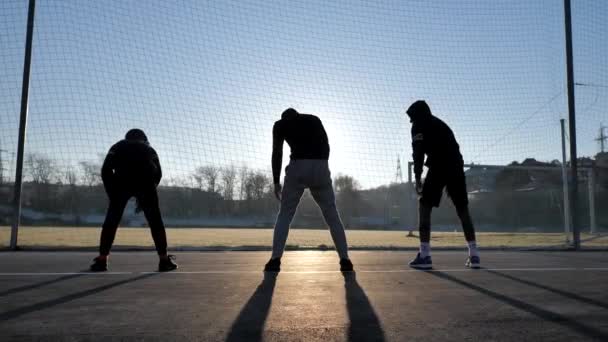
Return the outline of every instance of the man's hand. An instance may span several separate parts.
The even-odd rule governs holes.
[[[274,192],[275,196],[279,201],[281,200],[282,188],[281,184],[279,183],[275,183],[274,186]]]
[[[417,178],[416,181],[416,193],[421,196],[423,188],[423,184],[420,178]]]

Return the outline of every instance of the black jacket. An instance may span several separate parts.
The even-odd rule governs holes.
[[[446,123],[431,114],[424,117],[412,121],[413,124],[411,129],[414,165],[414,172],[417,180],[422,176],[423,164],[430,168],[462,168],[464,163],[458,144],[452,131]],[[426,164],[424,160],[425,155],[427,155]]]
[[[111,147],[104,161],[101,174],[104,185],[108,193],[112,192],[117,187],[131,189],[140,189],[144,187],[157,186],[162,178],[162,172],[158,156],[155,150],[146,141],[128,140],[122,140]]]

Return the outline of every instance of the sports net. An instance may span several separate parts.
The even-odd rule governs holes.
[[[338,192],[338,205],[350,228],[387,229],[414,225],[416,212],[395,213],[411,207],[412,197],[407,192],[407,162],[411,153],[406,107],[416,99],[426,99],[434,112],[454,129],[466,163],[502,165],[534,159],[548,164],[561,159],[560,118],[567,117],[565,73],[563,9],[561,1],[523,1],[493,2],[469,0],[454,2],[353,1],[345,4],[322,1],[242,1],[212,2],[37,2],[26,152],[22,222],[24,226],[100,226],[107,203],[99,178],[100,164],[108,148],[133,127],[144,129],[160,156],[165,176],[159,190],[166,223],[173,227],[272,227],[278,205],[271,195],[270,159],[272,125],[287,106],[318,115],[324,122],[331,144],[330,164]],[[606,91],[608,83],[606,32],[608,5],[595,1],[573,1],[573,16],[579,153],[591,167],[601,165],[597,137],[602,123],[608,124]],[[2,224],[9,224],[11,189],[14,175],[27,9],[26,1],[8,0],[0,3],[0,74],[0,175]],[[563,225],[552,211],[528,225],[529,212],[514,209],[509,220],[495,222],[490,230],[515,231],[530,225],[558,233]],[[316,227],[323,225],[315,205],[306,197],[293,226]],[[606,211],[606,171],[598,169],[596,193],[599,212]],[[143,216],[133,214],[132,205],[126,209],[123,226],[143,226]],[[67,243],[79,244],[80,231],[67,234]],[[599,230],[608,227],[606,219],[598,219]]]

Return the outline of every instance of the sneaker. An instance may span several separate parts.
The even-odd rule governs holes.
[[[424,258],[420,256],[420,253],[418,253],[415,259],[410,262],[409,266],[416,269],[420,269],[425,270],[432,269],[432,260],[430,255],[425,257]]]
[[[480,257],[478,256],[469,256],[466,261],[465,266],[473,269],[477,269],[481,268],[480,263]]]
[[[173,255],[168,255],[168,259],[162,259],[159,261],[158,270],[160,272],[165,272],[174,270],[178,268],[178,265],[173,261],[177,258]]]
[[[93,272],[101,272],[106,271],[108,270],[107,263],[107,259],[104,259],[97,257],[93,259],[93,263],[94,262],[90,267],[90,271]]]
[[[280,272],[280,265],[281,263],[280,258],[271,258],[266,264],[264,268],[264,271],[267,272]]]
[[[340,262],[340,271],[345,272],[351,272],[354,270],[353,265],[350,259],[341,259]]]

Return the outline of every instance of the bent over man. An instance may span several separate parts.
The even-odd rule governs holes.
[[[469,249],[469,256],[465,263],[467,267],[480,268],[480,260],[475,239],[475,232],[468,208],[468,199],[465,176],[463,167],[464,163],[458,144],[452,131],[443,121],[432,115],[430,108],[425,101],[416,101],[406,110],[412,124],[411,129],[416,190],[419,195],[419,220],[420,250],[416,258],[408,264],[413,268],[424,269],[432,269],[432,261],[430,252],[431,211],[433,207],[438,207],[445,187],[455,207],[462,226]],[[421,179],[424,164],[429,168],[423,185]]]
[[[324,218],[329,227],[331,235],[340,259],[341,271],[353,271],[353,266],[348,255],[348,248],[344,228],[336,207],[335,198],[328,162],[330,149],[327,135],[320,119],[314,115],[298,113],[295,109],[289,108],[282,113],[281,120],[275,122],[273,129],[273,141],[272,164],[275,196],[279,199],[281,203],[274,230],[272,257],[265,267],[265,271],[280,272],[280,262],[285,246],[290,225],[304,191],[307,187],[321,210]],[[280,182],[283,146],[285,140],[291,148],[290,163],[286,168],[283,188]]]
[[[159,258],[158,271],[170,271],[178,268],[177,264],[173,262],[174,256],[167,254],[167,242],[165,229],[159,207],[157,188],[162,176],[161,168],[157,153],[150,145],[144,132],[139,129],[130,129],[124,139],[112,146],[107,155],[103,164],[101,173],[104,187],[109,199],[109,205],[106,217],[102,227],[99,255],[91,266],[91,271],[106,271],[111,247],[126,204],[131,197],[136,197],[138,209],[142,209],[149,225]]]

